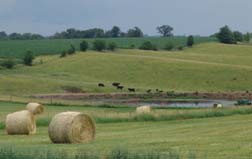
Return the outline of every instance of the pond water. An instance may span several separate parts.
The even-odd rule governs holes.
[[[178,107],[195,108],[199,107],[203,108],[206,108],[213,107],[214,104],[222,104],[224,107],[233,106],[235,105],[236,101],[222,100],[115,100],[111,101],[103,101],[103,103],[108,104],[114,104],[125,105],[134,106],[149,105],[153,107]]]

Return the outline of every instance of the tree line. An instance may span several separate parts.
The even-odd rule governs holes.
[[[251,38],[251,33],[247,33],[249,32],[243,34],[242,32],[238,31],[232,31],[229,26],[226,25],[226,26],[220,28],[219,32],[211,36],[214,37],[218,38],[218,39],[221,43],[228,44],[236,44],[240,42],[250,42]]]
[[[137,26],[127,30],[128,31],[124,32],[118,26],[114,26],[109,30],[105,30],[101,28],[93,28],[85,30],[79,30],[74,28],[70,28],[64,31],[55,33],[54,35],[47,37],[44,36],[39,34],[27,33],[22,34],[20,33],[12,33],[8,35],[5,31],[0,32],[0,40],[30,40],[51,39],[73,39],[94,38],[108,38],[129,37],[142,37],[145,35],[142,30],[138,27]],[[221,43],[230,44],[235,44],[239,42],[249,42],[251,38],[251,33],[247,33],[243,34],[242,32],[238,31],[232,31],[227,25],[223,27],[221,27],[219,32],[214,34],[215,35],[211,35],[211,37],[216,37]],[[172,32],[173,32],[174,28],[169,25],[161,25],[156,28],[157,32],[163,37],[170,37],[174,36]]]
[[[70,28],[64,31],[55,33],[54,35],[47,37],[44,36],[39,34],[27,33],[22,34],[20,33],[15,33],[7,34],[6,32],[2,31],[0,33],[0,39],[3,40],[29,40],[50,39],[71,39],[92,38],[108,38],[129,37],[143,37],[144,35],[143,31],[138,27],[136,26],[124,32],[118,26],[114,26],[109,30],[105,30],[101,28],[93,28],[85,30],[79,30],[74,28]],[[163,26],[158,26],[157,29],[158,33],[165,37],[170,37],[174,35],[172,33],[173,29],[171,26],[167,25],[161,25]]]

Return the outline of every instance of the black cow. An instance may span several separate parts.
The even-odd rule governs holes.
[[[117,86],[118,91],[119,90],[123,90],[124,86]]]
[[[116,82],[112,83],[112,87],[113,86],[117,87],[120,86],[120,83]]]
[[[128,88],[129,92],[135,92],[137,90],[134,88]]]
[[[100,87],[104,87],[106,86],[102,83],[99,83],[98,86]]]

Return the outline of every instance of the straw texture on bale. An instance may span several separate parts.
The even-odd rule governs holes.
[[[214,103],[213,108],[223,108],[223,105],[221,104],[215,104]]]
[[[34,115],[29,111],[28,110],[24,110],[24,111],[15,112],[11,114],[8,114],[6,120],[6,128],[7,134],[12,135],[28,135],[35,134],[36,132],[36,123]]]
[[[64,112],[54,116],[49,126],[48,130],[49,136],[52,142],[55,143],[84,143],[92,141],[95,137],[96,131],[95,123],[91,117],[85,114],[77,112]]]
[[[150,106],[141,106],[136,108],[136,113],[141,114],[151,113],[151,109],[152,110]]]
[[[26,107],[27,111],[28,110],[35,115],[40,114],[44,112],[44,109],[42,105],[38,103],[28,103]]]

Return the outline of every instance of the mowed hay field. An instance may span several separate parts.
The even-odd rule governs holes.
[[[251,143],[252,141],[252,115],[235,115],[223,117],[203,118],[184,120],[180,119],[168,121],[152,121],[124,122],[112,121],[107,123],[99,121],[96,123],[97,129],[96,139],[90,143],[73,145],[63,144],[52,144],[48,136],[47,125],[43,125],[43,121],[51,119],[54,114],[65,111],[78,111],[87,113],[97,119],[97,116],[115,118],[116,116],[127,117],[129,113],[134,113],[135,109],[126,107],[116,107],[112,108],[83,106],[45,106],[45,113],[37,117],[38,123],[38,131],[36,135],[28,136],[7,136],[5,131],[1,127],[0,134],[0,148],[11,144],[14,151],[21,150],[29,150],[30,154],[40,154],[40,151],[46,148],[52,151],[61,150],[68,154],[73,154],[79,151],[99,153],[103,154],[117,148],[126,149],[133,152],[149,152],[164,153],[173,152],[179,155],[179,158],[223,159],[236,158],[250,158],[252,149]],[[8,113],[24,109],[25,104],[0,102],[0,121],[3,121]],[[156,114],[161,113],[169,115],[197,112],[203,113],[207,111],[216,111],[218,110],[195,109],[167,109],[161,110],[155,109],[153,113]],[[251,108],[232,108],[237,110],[252,109]],[[228,111],[224,109],[217,111],[222,112]],[[188,157],[191,153],[195,157]]]
[[[0,57],[22,58],[24,55],[28,50],[32,51],[35,55],[45,55],[60,54],[63,50],[67,50],[69,49],[71,44],[74,45],[77,50],[79,50],[81,40],[85,40],[90,43],[89,44],[90,48],[92,48],[92,44],[94,40],[95,39],[46,39],[44,40],[6,40],[0,41]],[[186,44],[186,37],[174,37],[170,38],[150,37],[145,37],[143,38],[102,38],[99,40],[103,40],[108,43],[112,42],[116,43],[118,47],[124,49],[135,48],[139,48],[143,42],[148,41],[149,41],[156,45],[159,49],[163,49],[167,43],[171,43],[176,47],[181,46],[185,46]],[[202,37],[195,37],[195,43],[203,43],[208,42],[217,41],[216,38]]]
[[[60,59],[58,55],[48,56],[40,56],[36,58],[34,67],[27,67],[19,65],[14,69],[10,70],[2,69],[0,80],[0,94],[5,95],[10,95],[25,96],[34,94],[53,93],[60,93],[64,92],[64,87],[76,87],[80,88],[85,92],[91,93],[104,92],[119,92],[111,86],[111,82],[119,82],[127,88],[136,88],[138,92],[144,92],[148,89],[158,89],[166,91],[200,91],[204,92],[219,91],[242,91],[251,90],[252,86],[252,62],[252,46],[244,45],[226,45],[215,43],[198,44],[194,47],[177,52],[157,51],[126,50],[122,49],[113,52],[99,52],[89,51],[84,53],[79,52],[75,55]],[[103,82],[106,86],[105,88],[100,88],[96,85]]]

